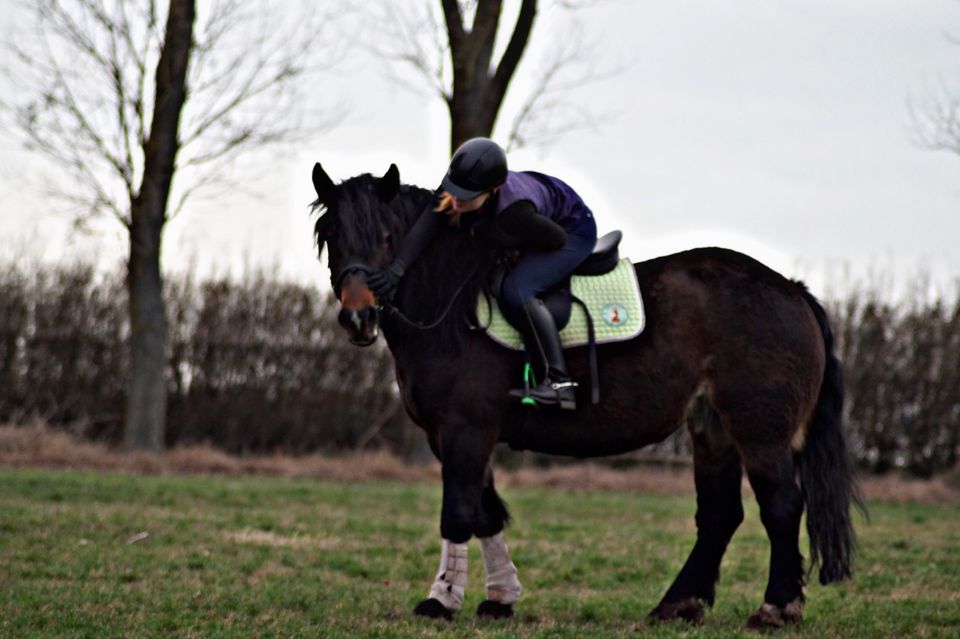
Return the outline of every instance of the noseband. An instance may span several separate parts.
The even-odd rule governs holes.
[[[352,260],[342,269],[336,278],[333,283],[335,294],[339,300],[343,281],[348,276],[355,273],[361,273],[368,277],[378,272],[366,264],[358,260]]]

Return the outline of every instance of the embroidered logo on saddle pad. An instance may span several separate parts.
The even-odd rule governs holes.
[[[637,337],[643,330],[645,319],[641,294],[633,265],[629,259],[623,258],[614,270],[599,276],[574,276],[571,280],[572,293],[586,304],[593,319],[596,344],[624,341]],[[513,350],[523,350],[523,344],[519,333],[505,318],[497,306],[490,315],[486,298],[482,295],[478,299],[477,316],[482,322],[490,318],[486,332],[495,341]],[[560,337],[564,348],[586,345],[588,341],[588,331],[587,318],[579,304],[574,303],[570,319],[565,328],[560,331]]]

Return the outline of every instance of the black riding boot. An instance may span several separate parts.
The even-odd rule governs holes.
[[[529,390],[517,389],[509,391],[512,397],[530,397],[540,404],[549,405],[559,404],[562,409],[575,410],[576,406],[575,388],[577,384],[572,381],[568,373],[557,328],[553,318],[543,301],[537,297],[524,302],[528,326],[528,330],[522,333],[527,350],[535,357],[540,357],[541,349],[547,365],[546,378],[537,386]]]

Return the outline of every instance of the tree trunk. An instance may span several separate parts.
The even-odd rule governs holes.
[[[130,240],[131,250],[128,264],[127,283],[129,297],[130,341],[130,374],[126,410],[125,442],[128,448],[161,451],[164,447],[167,397],[165,375],[167,338],[168,334],[160,266],[160,254],[162,223],[155,215],[156,205],[138,204],[133,213]]]
[[[442,0],[450,46],[453,71],[453,87],[447,101],[451,117],[451,152],[471,137],[490,137],[510,81],[513,77],[529,38],[537,8],[537,0],[523,0],[510,40],[495,69],[492,65],[492,56],[502,10],[502,0],[479,0],[471,30],[465,30],[458,0]]]
[[[148,139],[144,141],[144,172],[141,187],[131,203],[130,252],[127,279],[129,302],[131,362],[126,411],[125,442],[128,448],[161,451],[164,446],[167,398],[165,373],[167,342],[167,328],[160,260],[161,239],[179,143],[179,122],[186,95],[186,75],[193,44],[193,25],[195,18],[195,0],[170,0],[164,41],[157,67],[154,111]]]

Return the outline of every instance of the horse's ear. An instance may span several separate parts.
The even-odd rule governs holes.
[[[313,182],[318,198],[318,202],[327,204],[332,197],[335,186],[333,182],[318,162],[313,168],[312,177]]]
[[[391,164],[388,170],[378,182],[377,187],[378,194],[381,200],[385,202],[389,202],[393,200],[398,193],[400,184],[399,177],[399,171],[396,164]]]

